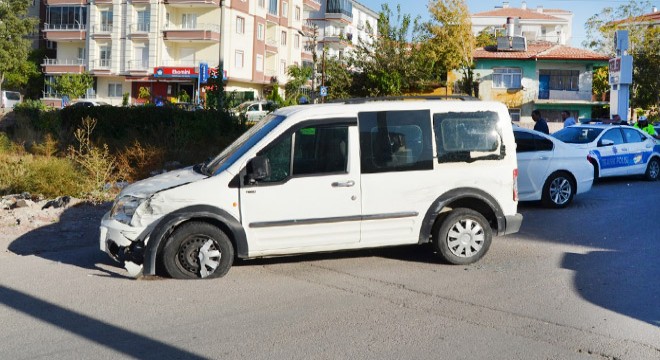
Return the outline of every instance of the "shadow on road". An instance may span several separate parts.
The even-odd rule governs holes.
[[[59,222],[37,228],[19,237],[8,246],[8,250],[16,254],[24,256],[34,255],[49,260],[88,269],[98,270],[104,272],[109,276],[118,277],[122,276],[107,271],[99,267],[98,264],[110,264],[115,265],[110,258],[99,250],[99,225],[102,217],[109,209],[111,204],[94,205],[82,203],[68,208],[61,214]]]
[[[520,233],[527,239],[571,245],[583,246],[589,249],[583,253],[565,252],[560,267],[574,271],[574,290],[586,300],[596,305],[656,326],[660,326],[660,290],[658,280],[660,276],[660,223],[657,219],[660,214],[660,182],[647,182],[632,178],[600,179],[590,192],[576,196],[574,203],[569,208],[557,210],[544,209],[536,204],[521,204],[519,210],[525,218]]]
[[[16,290],[0,286],[0,303],[12,309],[91,341],[108,348],[137,359],[206,359],[198,355],[141,335],[72,311]]]

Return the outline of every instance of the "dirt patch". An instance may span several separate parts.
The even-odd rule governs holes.
[[[51,206],[44,209],[49,200],[44,200],[36,202],[27,201],[27,206],[10,209],[0,209],[0,252],[8,252],[23,255],[52,251],[67,248],[90,246],[98,242],[99,225],[104,213],[110,209],[112,203],[94,204],[79,199],[71,198],[65,206],[57,208]]]

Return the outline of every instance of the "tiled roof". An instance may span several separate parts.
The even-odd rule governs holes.
[[[543,11],[544,13],[557,14],[571,14],[571,12],[567,10],[559,9],[544,9]]]
[[[615,24],[631,23],[644,22],[656,23],[660,22],[660,12],[656,11],[657,12],[648,13],[637,17],[619,20],[612,22]]]
[[[565,21],[565,20],[548,14],[540,13],[535,10],[524,9],[516,8],[500,8],[496,9],[472,14],[472,17],[518,17],[523,20],[528,19],[540,20],[544,20]]]
[[[527,60],[537,59],[540,60],[600,60],[605,61],[609,59],[608,57],[588,50],[570,47],[553,43],[540,41],[533,41],[527,43],[527,51],[497,51],[496,47],[492,46],[484,48],[478,48],[473,53],[474,59],[504,59]]]

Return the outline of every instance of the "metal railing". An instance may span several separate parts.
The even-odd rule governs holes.
[[[109,59],[98,59],[93,62],[94,68],[99,69],[109,69],[111,66],[111,60]]]
[[[149,64],[148,60],[129,60],[128,63],[128,69],[131,70],[145,71],[149,69]]]
[[[209,63],[208,61],[204,60],[164,60],[159,63],[163,65],[164,66],[177,66],[194,67],[198,67],[200,63]]]
[[[130,29],[131,33],[146,33],[150,31],[150,23],[145,23],[147,22],[143,23],[131,24]]]
[[[100,25],[96,25],[93,30],[94,33],[112,33],[113,29],[113,25],[111,24],[98,24]]]
[[[86,24],[74,23],[76,24],[54,24],[44,23],[44,30],[60,30],[64,31],[69,30],[86,30],[87,26]]]
[[[196,24],[193,26],[189,25],[185,25],[167,24],[163,31],[210,31],[219,33],[221,29],[220,25],[218,24],[200,23],[202,24]]]
[[[45,58],[42,64],[45,65],[73,65],[75,66],[80,65],[84,65],[85,63],[85,59],[57,59]]]

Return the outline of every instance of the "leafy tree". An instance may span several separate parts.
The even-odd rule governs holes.
[[[400,4],[397,8],[395,16],[387,4],[383,4],[379,17],[376,36],[369,25],[366,32],[373,34],[367,39],[359,39],[355,45],[350,63],[355,70],[354,75],[354,95],[363,96],[381,96],[396,95],[416,90],[432,77],[430,63],[427,56],[421,50],[422,37],[420,17],[413,18],[408,14],[402,14]]]
[[[427,54],[432,57],[435,63],[434,68],[440,70],[449,71],[455,69],[459,69],[463,72],[466,92],[472,95],[473,83],[473,53],[476,43],[472,30],[469,9],[463,0],[430,0],[428,7],[432,19],[425,25],[426,33],[429,40],[425,45]]]
[[[496,28],[489,26],[478,33],[475,40],[476,42],[476,47],[480,47],[495,46],[497,43],[497,39],[498,33]]]
[[[279,93],[279,86],[278,84],[274,84],[271,93],[267,96],[267,100],[269,100],[275,103],[278,107],[284,105],[284,100]]]
[[[599,67],[594,69],[593,76],[593,85],[592,87],[594,95],[598,98],[601,98],[602,95],[607,93],[610,89],[609,82],[609,72],[607,66]]]
[[[328,88],[328,93],[327,100],[344,99],[351,98],[356,91],[353,88],[354,79],[358,77],[348,69],[348,65],[337,58],[330,57],[332,58],[326,58],[325,63],[325,84]]]
[[[61,95],[67,95],[71,100],[80,98],[84,96],[89,88],[93,86],[93,77],[87,73],[83,73],[81,74],[65,74],[55,78],[54,82],[49,83],[55,91]]]
[[[309,67],[297,65],[292,66],[288,67],[287,72],[289,80],[285,86],[285,90],[287,101],[287,103],[294,104],[298,104],[300,97],[304,95],[301,89],[307,84],[312,75],[313,69]]]
[[[639,106],[647,109],[660,106],[660,27],[656,27],[648,28],[641,44],[633,55],[634,70],[633,71],[633,93],[635,106]]]
[[[27,17],[27,12],[30,1],[26,0],[2,0],[0,3],[0,91],[6,79],[11,79],[15,87],[18,84],[22,85],[26,83],[32,66],[27,61],[31,46],[30,40],[26,36],[34,31],[38,23],[38,19]]]

